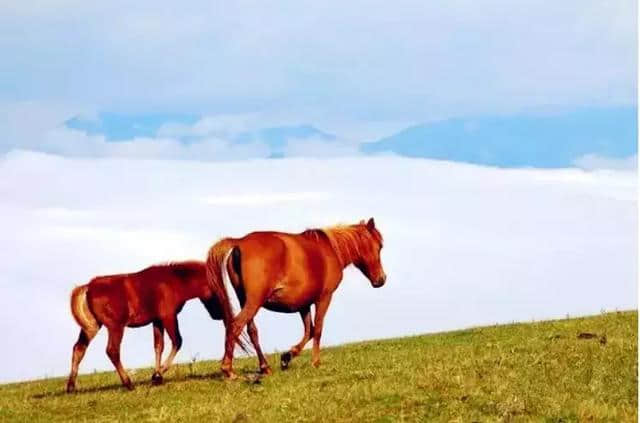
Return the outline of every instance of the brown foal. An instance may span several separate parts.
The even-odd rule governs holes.
[[[319,350],[324,318],[334,292],[342,280],[344,267],[353,264],[368,278],[374,287],[380,287],[385,284],[386,276],[380,261],[383,239],[372,218],[353,225],[308,230],[299,234],[275,232],[255,232],[238,239],[228,238],[221,240],[210,248],[207,261],[207,275],[212,286],[226,292],[222,273],[226,271],[243,308],[226,328],[225,353],[221,368],[226,377],[235,378],[232,363],[235,344],[246,324],[263,373],[270,373],[270,368],[259,346],[258,331],[252,319],[261,307],[274,311],[290,313],[299,312],[304,324],[304,334],[301,341],[280,357],[282,369],[287,368],[291,359],[299,354],[309,340],[313,337],[312,364],[317,367],[319,363]],[[311,305],[315,305],[315,315],[312,320]]]
[[[120,347],[125,327],[138,327],[153,323],[155,358],[155,370],[151,381],[156,384],[162,383],[162,376],[170,367],[182,344],[182,339],[178,325],[177,315],[182,309],[186,301],[195,298],[199,298],[213,319],[222,320],[227,324],[232,321],[233,316],[226,292],[220,292],[207,281],[205,263],[196,261],[189,261],[148,267],[140,272],[96,277],[87,284],[76,287],[71,293],[71,311],[81,330],[77,341],[73,348],[71,372],[67,384],[67,392],[74,392],[78,367],[90,342],[103,324],[108,329],[108,342],[106,353],[117,370],[123,385],[129,389],[133,389],[132,383],[120,360]],[[172,341],[172,350],[161,366],[161,359],[164,346],[164,330]]]

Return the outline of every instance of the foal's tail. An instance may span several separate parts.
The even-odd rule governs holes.
[[[71,311],[74,318],[77,323],[87,335],[91,338],[97,333],[100,328],[100,325],[88,306],[87,295],[88,285],[81,285],[72,290],[70,302],[71,304]]]
[[[226,266],[229,258],[233,252],[237,248],[229,237],[219,241],[210,248],[206,263],[206,272],[208,282],[222,309],[223,321],[228,332],[231,328],[231,325],[234,319],[234,312],[224,280],[223,273],[227,271]],[[240,337],[234,341],[246,352],[249,352],[246,340],[246,334],[243,332]]]

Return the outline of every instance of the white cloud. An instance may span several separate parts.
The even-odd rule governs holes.
[[[492,323],[596,313],[602,309],[637,308],[637,222],[636,173],[623,171],[541,170],[505,170],[435,161],[394,158],[346,159],[292,159],[213,163],[186,161],[107,159],[75,159],[15,151],[0,158],[0,252],[7,259],[0,261],[0,296],[4,299],[0,314],[0,329],[5,335],[5,347],[0,352],[0,377],[4,380],[66,374],[77,329],[67,309],[70,289],[95,275],[136,270],[155,262],[204,257],[210,243],[223,236],[237,236],[257,229],[297,230],[374,216],[386,239],[382,259],[389,277],[386,287],[375,291],[355,269],[348,270],[328,314],[323,340],[325,344],[426,332]],[[211,322],[199,302],[193,302],[179,315],[185,345],[178,358],[186,361],[198,352],[200,358],[217,358],[221,355],[223,331],[220,322]],[[286,349],[301,337],[300,317],[261,311],[257,319],[263,346],[269,351]],[[123,347],[123,362],[129,367],[153,364],[151,328],[127,330]],[[91,346],[80,370],[112,369],[104,353],[106,334],[102,333]],[[30,319],[17,318],[28,307]]]
[[[202,117],[193,125],[173,123],[168,123],[164,125],[159,129],[158,136],[181,137],[195,137],[216,136],[228,138],[237,134],[258,129],[260,128],[258,122],[265,123],[257,114],[241,114],[235,115],[225,114],[215,115]]]
[[[603,169],[609,169],[628,170],[637,169],[637,163],[638,157],[635,155],[623,158],[615,158],[599,156],[599,155],[590,154],[580,157],[573,162],[578,167],[586,170]]]
[[[327,201],[330,197],[329,193],[317,192],[282,192],[278,193],[268,193],[270,194],[259,193],[236,195],[218,195],[214,197],[209,197],[205,199],[207,204],[221,206],[248,206],[259,207],[267,205],[294,202],[302,202],[307,203],[313,201]]]
[[[107,141],[103,135],[90,135],[82,131],[69,128],[64,125],[65,121],[78,114],[78,109],[51,104],[32,102],[0,104],[0,154],[16,149],[33,150],[75,157],[115,157],[214,160],[232,160],[269,157],[270,153],[268,146],[259,140],[241,144],[234,143],[227,139],[217,136],[233,135],[247,127],[240,122],[246,121],[246,116],[223,116],[216,119],[206,118],[191,126],[164,128],[162,133],[155,138],[136,138],[115,142]],[[199,136],[195,142],[184,143],[177,136]]]
[[[24,149],[58,154],[71,157],[112,157],[211,160],[233,160],[269,157],[274,152],[260,136],[260,130],[266,127],[291,124],[284,119],[262,114],[214,115],[203,117],[193,124],[168,123],[160,127],[156,137],[150,138],[139,137],[115,142],[107,140],[104,135],[90,135],[80,130],[68,128],[63,123],[78,113],[74,108],[58,108],[52,105],[33,103],[3,104],[0,110],[5,112],[0,118],[0,132],[6,135],[0,146],[0,153],[16,149]],[[331,140],[311,138],[295,139],[288,139],[284,152],[287,156],[320,157],[352,156],[359,154],[357,142],[340,139]],[[254,134],[253,141],[238,143],[235,138],[248,134]]]
[[[0,8],[0,23],[7,35],[0,42],[4,55],[3,99],[34,98],[52,102],[71,101],[117,111],[146,110],[196,111],[208,114],[227,113],[241,114],[267,110],[293,114],[299,122],[315,117],[328,121],[346,119],[350,122],[422,121],[459,115],[516,111],[528,107],[618,104],[636,103],[636,1],[628,0],[613,2],[575,0],[554,3],[526,0],[515,3],[500,1],[468,1],[428,2],[411,0],[396,2],[324,2],[316,4],[285,1],[276,6],[253,1],[225,4],[198,1],[175,5],[152,2],[38,2],[38,6],[5,1]]]
[[[244,144],[234,144],[227,140],[216,138],[203,138],[194,143],[184,143],[176,139],[164,138],[134,138],[130,140],[115,142],[107,142],[103,136],[94,136],[66,128],[61,128],[46,132],[41,148],[45,151],[72,157],[113,157],[144,158],[210,160],[237,160],[251,158],[263,158],[269,156],[269,148],[261,142],[255,142]]]
[[[24,149],[37,148],[42,142],[43,135],[47,132],[62,126],[64,121],[72,117],[79,109],[69,106],[40,102],[5,102],[0,104],[0,153],[19,146]]]

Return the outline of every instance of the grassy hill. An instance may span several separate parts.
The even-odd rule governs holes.
[[[277,356],[270,356],[275,374],[257,381],[252,373],[258,365],[253,358],[237,360],[237,369],[245,372],[245,381],[226,382],[221,379],[218,361],[179,365],[167,375],[163,386],[153,387],[148,384],[150,369],[140,369],[132,376],[138,387],[132,393],[123,390],[114,371],[82,376],[78,380],[79,392],[70,396],[64,393],[64,379],[59,378],[0,386],[0,421],[64,421],[68,420],[117,421],[363,421],[431,420],[446,421],[493,421],[497,420],[567,422],[572,421],[637,421],[637,311],[611,313],[585,318],[485,327],[446,333],[360,343],[323,349],[321,369],[313,369],[308,351],[295,360],[287,372],[276,370]],[[588,340],[584,332],[597,335]]]

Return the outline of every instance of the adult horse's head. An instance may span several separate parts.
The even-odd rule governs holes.
[[[374,218],[370,218],[365,224],[364,220],[357,224],[349,225],[339,225],[318,230],[311,230],[304,232],[317,238],[318,232],[327,236],[339,261],[343,268],[352,264],[356,266],[370,281],[373,287],[382,287],[386,281],[386,276],[381,263],[380,254],[383,244],[383,239],[381,234],[375,226]]]
[[[383,244],[383,239],[381,234],[376,227],[372,216],[365,224],[364,220],[357,225],[359,231],[362,231],[363,236],[360,237],[358,257],[354,260],[354,264],[369,280],[372,286],[376,288],[383,286],[386,281],[386,274],[382,266],[380,255]]]

